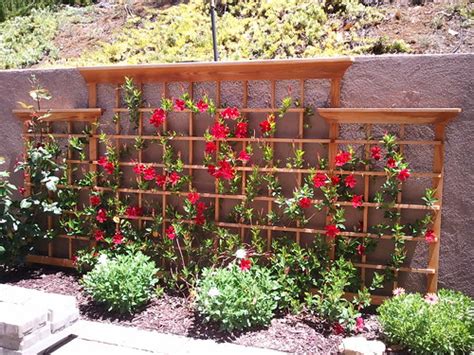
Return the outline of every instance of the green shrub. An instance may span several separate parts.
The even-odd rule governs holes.
[[[242,271],[236,264],[231,264],[226,268],[214,269],[210,268],[204,269],[202,277],[198,282],[196,298],[197,308],[200,313],[205,316],[207,321],[214,321],[219,323],[224,330],[239,330],[255,326],[268,324],[271,320],[277,307],[279,285],[271,275],[268,269],[255,265],[246,271]]]
[[[58,23],[57,18],[54,13],[46,9],[44,10],[33,10],[29,16],[19,17],[13,18],[0,24],[0,69],[21,68],[37,64],[45,56],[50,54],[53,58],[56,50],[53,40],[57,31]]]
[[[91,295],[96,302],[105,304],[109,311],[116,311],[122,313],[131,313],[141,306],[147,303],[153,295],[155,286],[157,282],[156,274],[158,270],[156,269],[155,264],[151,259],[140,252],[133,254],[120,255],[110,259],[104,254],[98,257],[99,261],[92,271],[85,275],[82,282],[87,293]]]
[[[440,354],[469,353],[474,345],[474,301],[461,293],[449,290],[440,290],[437,296],[430,294],[425,297],[431,297],[431,304],[419,294],[404,294],[396,296],[384,302],[378,309],[379,317],[384,333],[390,342],[405,346],[412,352],[422,354]]]
[[[0,3],[0,22],[4,21],[10,18],[17,16],[26,16],[30,14],[34,9],[42,9],[48,7],[53,7],[61,4],[76,5],[81,5],[83,6],[90,5],[94,2],[91,0],[2,0]]]
[[[303,304],[305,294],[311,291],[311,288],[318,287],[321,277],[321,273],[328,264],[328,254],[326,246],[322,244],[316,244],[312,246],[302,247],[298,244],[293,242],[288,245],[283,245],[278,242],[273,242],[273,249],[274,251],[270,258],[270,262],[269,266],[272,274],[274,275],[281,286],[279,293],[280,298],[279,303],[279,308],[286,309],[296,312],[300,310]]]

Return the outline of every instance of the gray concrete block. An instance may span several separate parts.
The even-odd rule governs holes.
[[[48,315],[48,311],[45,307],[37,306],[19,305],[2,302],[0,304],[0,336],[3,336],[13,338],[22,338],[26,335],[33,332],[35,330],[40,328],[46,324]],[[2,346],[1,341],[0,346]]]
[[[39,328],[21,338],[15,337],[6,336],[4,335],[0,336],[0,346],[7,349],[14,350],[22,350],[31,347],[42,340],[46,338],[51,335],[50,327],[46,325],[42,326],[44,327]]]

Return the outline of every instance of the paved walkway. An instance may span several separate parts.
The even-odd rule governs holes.
[[[265,355],[280,354],[279,352],[270,350],[243,346],[227,343],[220,343],[210,340],[204,340],[194,339],[176,335],[166,334],[110,324],[86,321],[80,320],[66,331],[77,336],[76,338],[51,353],[54,355],[81,355],[85,354],[89,355],[102,354],[127,355],[172,354],[247,354]]]

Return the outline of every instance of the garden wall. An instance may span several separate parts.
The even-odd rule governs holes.
[[[461,107],[463,111],[456,120],[448,125],[446,139],[445,174],[440,265],[440,286],[458,289],[474,296],[473,268],[472,263],[474,251],[470,229],[474,219],[469,207],[473,205],[474,193],[471,189],[471,174],[474,165],[467,154],[470,143],[470,138],[474,136],[474,125],[471,121],[474,108],[474,97],[472,79],[474,75],[474,55],[462,55],[438,56],[411,56],[358,57],[343,79],[341,107]],[[28,101],[29,77],[33,72],[52,93],[54,98],[49,105],[53,108],[87,107],[87,92],[84,80],[76,69],[57,69],[51,70],[0,71],[0,114],[1,124],[0,156],[5,156],[10,170],[22,149],[20,122],[11,114],[11,110],[18,107],[17,101]],[[108,108],[113,107],[113,87],[99,86],[99,107]],[[407,153],[408,159],[414,166],[427,164],[425,152],[418,148]],[[268,92],[267,85],[257,82],[253,88],[251,95],[264,100]],[[426,248],[418,242],[411,257],[411,265],[416,267]],[[426,126],[406,132],[414,138],[429,135],[430,131]],[[314,91],[314,102],[326,101],[327,89],[323,84],[320,90]],[[230,85],[222,87],[222,97],[234,97],[235,86]],[[342,133],[347,136],[354,136],[359,134],[357,127],[346,127]],[[407,281],[416,289],[417,278],[412,278]],[[110,119],[110,111],[103,119]]]

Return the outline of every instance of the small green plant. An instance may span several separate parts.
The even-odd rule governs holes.
[[[424,297],[417,293],[408,295],[403,292],[384,302],[378,309],[379,317],[383,330],[389,341],[406,347],[410,352],[418,354],[451,354],[470,353],[474,345],[474,301],[469,297],[455,291],[442,289],[437,294],[428,294]]]
[[[115,311],[121,313],[132,313],[145,304],[152,298],[157,281],[156,274],[158,270],[148,256],[146,256],[140,252],[122,255],[118,255],[114,258],[110,258],[103,254],[98,257],[98,262],[91,272],[85,275],[82,282],[87,293],[91,295],[96,302],[105,304],[109,311]]]
[[[198,282],[196,301],[198,311],[203,315],[207,321],[214,321],[219,323],[222,329],[230,331],[239,330],[269,323],[273,316],[278,304],[278,294],[279,284],[271,275],[268,269],[255,265],[250,268],[250,260],[242,259],[240,267],[235,263],[231,263],[228,267],[215,269],[211,268],[204,269],[202,277]],[[246,269],[245,265],[249,265],[250,269]]]
[[[321,243],[316,243],[312,246],[302,247],[294,241],[285,245],[284,243],[275,241],[272,246],[274,252],[270,257],[270,269],[277,279],[281,286],[279,304],[279,308],[284,309],[288,309],[296,313],[300,310],[304,302],[304,295],[309,292],[312,287],[317,287],[321,279],[321,273],[328,264],[328,252],[326,246]]]

